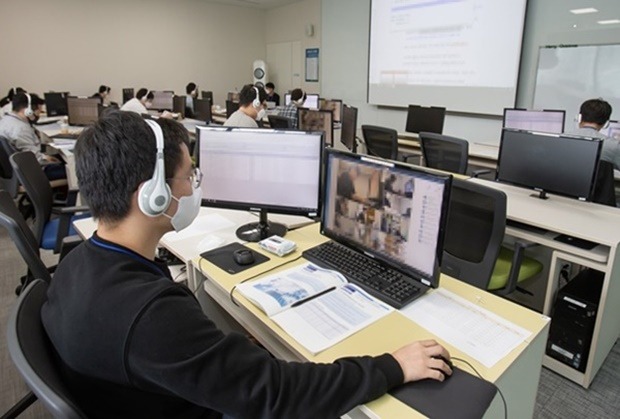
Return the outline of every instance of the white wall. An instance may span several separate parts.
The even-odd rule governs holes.
[[[366,102],[368,63],[368,50],[370,11],[370,0],[322,0],[322,11],[322,92],[324,96],[342,98],[346,103],[359,108],[358,124],[372,124],[381,125],[404,131],[407,110],[370,106]],[[583,30],[579,25],[575,28],[565,0],[554,0],[534,1],[530,0],[528,5],[517,99],[517,107],[532,107],[538,52],[538,46],[552,44],[583,44],[616,43],[620,41],[620,29],[611,27],[607,28],[595,25]],[[451,113],[446,116],[444,134],[457,136],[476,142],[498,144],[501,131],[501,117]],[[620,16],[620,2],[613,2]],[[567,118],[572,113],[567,110]]]
[[[180,94],[185,94],[185,85],[190,81],[196,82],[201,90],[214,90],[215,102],[223,105],[227,91],[252,82],[252,62],[265,55],[264,11],[250,8],[209,3],[199,0],[40,0],[16,1],[0,0],[0,51],[1,63],[0,96],[4,96],[11,86],[21,86],[32,92],[41,93],[51,90],[62,91],[67,90],[76,95],[92,95],[101,83],[112,87],[112,100],[121,101],[123,87],[159,89],[171,89]]]

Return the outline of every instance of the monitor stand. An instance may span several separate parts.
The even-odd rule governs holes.
[[[283,237],[287,231],[287,227],[282,224],[267,221],[267,212],[261,209],[258,222],[249,223],[239,227],[236,231],[236,236],[243,241],[252,242],[257,242],[271,236],[276,235]]]
[[[529,194],[531,195],[529,196],[536,198],[544,200],[550,199],[549,198],[544,190],[542,190],[538,193]]]

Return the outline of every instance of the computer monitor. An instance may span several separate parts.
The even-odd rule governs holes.
[[[201,98],[204,99],[209,99],[213,105],[213,92],[211,91],[201,91]]]
[[[227,97],[227,101],[231,101],[237,103],[239,102],[239,92],[234,92],[230,91],[232,92],[228,92]]]
[[[540,132],[562,133],[564,129],[565,115],[565,110],[530,110],[505,108],[503,118],[503,128],[508,128]]]
[[[206,122],[206,124],[211,123],[212,117],[212,112],[211,106],[212,108],[211,100],[207,99],[194,99],[194,119]]]
[[[172,111],[174,104],[174,91],[152,91],[153,95],[152,106],[149,108],[153,110],[162,111],[166,110],[168,111]]]
[[[406,125],[406,131],[414,133],[424,132],[428,132],[441,134],[443,130],[446,108],[442,107],[424,107],[417,105],[409,105],[408,109]]]
[[[172,111],[181,115],[181,118],[185,118],[186,98],[186,96],[179,96],[175,95],[173,98],[173,104]]]
[[[338,99],[330,99],[328,100],[323,100],[320,105],[319,109],[324,110],[331,110],[333,113],[333,118],[335,123],[341,123],[341,117],[343,104],[342,100]]]
[[[357,145],[356,136],[357,138],[357,108],[344,105],[342,113],[341,134],[341,141],[351,152],[356,153]]]
[[[618,140],[620,140],[620,122],[618,121],[610,120],[608,125],[607,127],[602,129],[601,132],[608,136],[609,137],[614,138]]]
[[[132,88],[123,88],[122,91],[122,98],[123,104],[134,98],[134,89]]]
[[[382,261],[429,286],[438,287],[445,229],[447,220],[452,175],[427,171],[422,168],[363,155],[359,155],[328,148],[325,152],[325,190],[321,220],[321,232],[328,237],[348,247]]]
[[[302,108],[298,108],[298,127],[300,130],[311,131],[323,131],[325,134],[325,144],[333,148],[333,115],[332,111],[326,110],[318,110]]]
[[[319,95],[317,94],[308,94],[306,95],[306,99],[304,102],[302,106],[303,108],[314,109],[319,109]],[[285,94],[285,105],[289,105],[291,102],[291,95],[292,94],[289,93]]]
[[[260,221],[240,227],[237,231],[237,237],[245,241],[257,241],[275,234],[282,236],[286,233],[286,227],[275,223],[267,222],[267,212],[317,217],[320,213],[321,204],[321,175],[322,155],[324,147],[322,134],[315,132],[219,127],[197,127],[199,153],[198,164],[203,174],[202,189],[202,204],[208,206],[254,211],[260,211]]]
[[[68,114],[67,103],[67,99],[70,92],[48,92],[44,94],[47,116],[60,116]]]
[[[547,199],[547,192],[571,197],[583,200],[590,200],[592,193],[602,146],[602,140],[595,138],[536,132],[504,128],[502,132],[496,180],[539,191],[539,194],[531,195],[543,199]]]
[[[98,120],[101,107],[100,98],[87,98],[67,97],[68,121],[69,125],[78,126],[86,126],[94,123]]]
[[[226,103],[226,117],[229,118],[230,118],[231,115],[239,109],[239,102],[235,102],[230,100],[227,100]]]

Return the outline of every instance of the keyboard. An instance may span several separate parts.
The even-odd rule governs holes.
[[[73,139],[77,140],[79,138],[80,134],[81,133],[66,133],[64,134],[60,133],[58,134],[53,135],[49,138],[56,139]]]
[[[351,282],[358,284],[370,294],[395,308],[399,309],[423,294],[428,288],[405,275],[378,262],[333,241],[330,241],[307,250],[303,252],[303,257],[312,262],[323,267],[336,270],[343,274]]]

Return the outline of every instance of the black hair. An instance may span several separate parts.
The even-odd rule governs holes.
[[[255,100],[256,96],[256,92],[255,88],[258,89],[259,99],[262,104],[266,99],[267,95],[263,87],[255,86],[251,84],[246,84],[242,89],[239,94],[239,106],[247,106],[251,104]]]
[[[141,183],[152,177],[156,161],[156,147],[154,133],[145,121],[137,114],[130,112],[114,111],[104,116],[92,126],[83,131],[75,146],[76,170],[81,192],[88,203],[93,216],[105,222],[112,223],[120,221],[127,216],[130,210],[132,196]],[[161,118],[156,122],[161,126],[164,138],[165,171],[168,177],[172,177],[182,161],[182,143],[189,147],[189,137],[185,128],[177,121]]]
[[[299,88],[295,88],[291,93],[291,101],[298,101],[303,98],[305,101],[306,96],[305,92],[301,89]]]
[[[140,100],[145,96],[146,96],[150,93],[148,89],[144,88],[140,88],[137,92],[135,97]]]
[[[191,82],[187,84],[186,88],[186,92],[187,94],[191,94],[194,90],[196,90],[197,85],[195,83]]]
[[[266,88],[275,89],[275,87],[274,83],[270,82],[267,82],[265,86]]]
[[[105,93],[109,93],[111,89],[110,87],[105,85],[101,85],[98,90],[99,95],[100,94]]]
[[[28,108],[28,98],[26,93],[17,93],[13,98],[12,103],[12,107],[14,112],[18,112],[24,109]],[[40,98],[37,94],[30,94],[30,99],[31,107],[34,111],[40,106],[44,105],[44,100]]]
[[[607,102],[599,98],[600,99],[593,99],[587,100],[580,106],[581,122],[594,123],[598,125],[605,125],[610,118],[612,111],[611,105]]]
[[[26,93],[26,92],[23,88],[19,87],[15,88],[10,88],[7,94],[4,98],[0,99],[0,107],[2,107],[9,103],[11,103],[15,95],[21,93]]]

